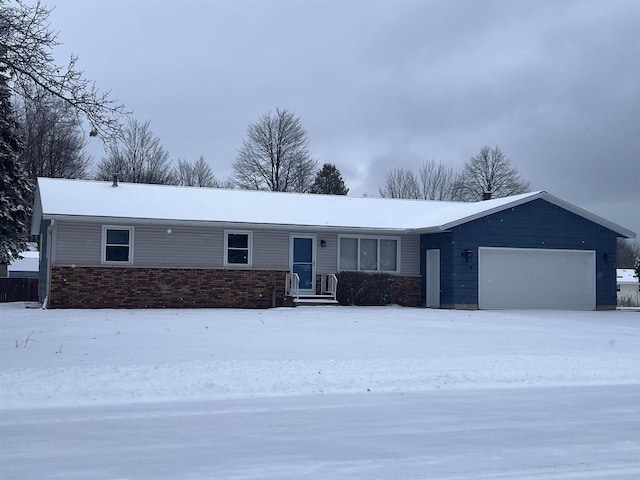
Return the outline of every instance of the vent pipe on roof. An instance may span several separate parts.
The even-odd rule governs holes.
[[[118,175],[117,173],[113,173],[112,175],[112,179],[113,183],[112,182],[112,187],[117,187],[118,185]]]
[[[484,191],[482,195],[482,200],[484,201],[493,199],[492,198],[492,192],[490,191]]]

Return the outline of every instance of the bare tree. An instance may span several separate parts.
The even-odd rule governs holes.
[[[381,197],[386,198],[420,199],[418,183],[415,176],[411,170],[399,168],[389,171],[385,176],[385,184],[379,187],[379,193]]]
[[[481,149],[480,153],[472,157],[465,165],[455,181],[453,199],[460,201],[477,201],[489,198],[496,198],[525,193],[529,190],[529,183],[520,176],[516,168],[512,166],[510,160],[498,146],[491,148],[486,146]]]
[[[97,168],[96,178],[100,180],[110,180],[113,174],[117,173],[119,179],[126,182],[135,183],[168,184],[173,183],[173,174],[168,152],[160,144],[160,139],[150,130],[150,121],[140,122],[132,118],[128,123],[124,130],[121,138],[110,143],[106,146],[107,157],[102,159]]]
[[[174,169],[173,177],[176,184],[183,186],[212,187],[215,188],[221,188],[227,185],[225,182],[217,178],[202,155],[193,164],[185,160],[179,160],[177,165]]]
[[[638,240],[624,239],[617,238],[617,260],[616,264],[617,268],[627,268],[631,269],[634,268],[636,258],[640,258],[640,243]]]
[[[34,91],[34,85],[51,93],[70,105],[86,117],[92,128],[91,136],[100,136],[107,141],[120,131],[120,119],[127,114],[123,106],[110,97],[110,92],[100,92],[93,81],[86,79],[78,68],[78,56],[72,55],[66,65],[57,65],[54,59],[53,50],[59,43],[57,39],[58,33],[50,29],[49,16],[51,11],[38,0],[31,6],[20,0],[0,0],[0,61],[6,69],[12,81],[7,84],[11,90],[21,96],[30,96]]]
[[[379,193],[381,197],[396,198],[438,200],[450,200],[452,199],[455,176],[453,169],[440,162],[430,161],[425,161],[420,168],[416,176],[413,171],[401,168],[392,170],[387,173],[385,177],[385,183],[379,187]]]
[[[419,171],[419,190],[420,198],[428,200],[452,200],[454,182],[456,177],[453,168],[449,167],[443,163],[431,160],[424,162]]]
[[[310,155],[307,131],[302,127],[301,120],[288,110],[279,108],[272,112],[263,114],[258,121],[249,125],[238,156],[233,165],[232,179],[241,189],[260,190],[306,192],[310,186],[318,164]]]
[[[86,143],[79,120],[72,107],[56,96],[47,91],[40,89],[39,94],[30,98],[25,98],[19,105],[19,117],[21,121],[23,138],[25,147],[21,155],[21,160],[29,172],[30,176],[33,181],[39,176],[58,178],[86,178],[91,162],[91,158],[84,149]]]

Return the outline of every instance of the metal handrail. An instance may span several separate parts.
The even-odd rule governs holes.
[[[335,274],[330,274],[326,275],[321,275],[321,293],[331,294],[335,300],[337,292],[337,285],[338,281]]]
[[[299,296],[299,287],[300,279],[298,273],[286,273],[286,284],[287,292],[286,292],[288,296],[297,297]]]

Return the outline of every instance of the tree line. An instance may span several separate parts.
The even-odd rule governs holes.
[[[523,179],[499,146],[492,147],[484,146],[479,153],[471,157],[458,172],[446,164],[432,160],[426,161],[420,166],[416,174],[412,169],[397,168],[390,171],[386,174],[384,183],[379,188],[378,192],[382,197],[450,201],[477,201],[509,196],[528,192],[530,187],[529,182]]]

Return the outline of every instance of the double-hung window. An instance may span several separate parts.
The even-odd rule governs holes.
[[[399,270],[398,258],[399,260],[399,239],[396,237],[369,237],[347,236],[339,236],[339,271],[360,271],[383,272],[397,273]]]
[[[102,226],[102,263],[129,264],[133,263],[133,239],[134,227]]]
[[[252,232],[248,231],[234,231],[226,230],[224,236],[224,251],[225,253],[224,264],[228,266],[251,266],[252,258]]]

